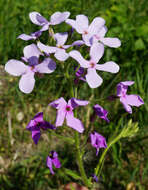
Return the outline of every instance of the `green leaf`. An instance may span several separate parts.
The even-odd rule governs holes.
[[[66,169],[65,167],[64,171],[67,175],[71,176],[73,179],[77,180],[81,180],[81,177],[75,172],[69,169]]]
[[[142,39],[140,37],[139,39],[135,41],[134,48],[136,50],[142,50],[146,49],[145,45]]]

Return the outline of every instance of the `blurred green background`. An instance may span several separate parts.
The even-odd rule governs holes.
[[[105,135],[108,139],[118,125],[124,126],[130,118],[134,121],[139,123],[139,131],[133,138],[124,139],[112,147],[108,154],[105,164],[100,182],[100,189],[123,190],[121,189],[133,190],[137,189],[144,190],[148,190],[148,112],[148,21],[148,1],[146,0],[58,0],[0,0],[0,190],[31,190],[62,189],[63,185],[71,181],[75,181],[79,183],[78,177],[73,178],[65,168],[73,169],[78,171],[75,161],[75,155],[71,152],[72,146],[60,142],[57,137],[54,137],[50,134],[43,134],[38,146],[34,145],[30,134],[25,128],[30,119],[39,111],[44,111],[47,120],[53,122],[55,118],[55,112],[47,106],[49,102],[62,96],[67,96],[68,89],[66,80],[63,80],[59,77],[54,77],[54,74],[44,76],[42,79],[37,79],[34,91],[28,95],[21,93],[18,88],[18,77],[11,76],[4,71],[4,65],[10,59],[19,59],[23,55],[22,51],[24,47],[32,42],[26,42],[16,39],[18,35],[24,33],[28,34],[40,28],[30,22],[28,14],[33,11],[37,11],[47,18],[56,11],[67,11],[71,12],[71,18],[75,18],[76,14],[84,14],[88,16],[91,22],[95,16],[100,16],[105,19],[108,30],[107,36],[120,38],[122,43],[121,47],[116,49],[106,48],[105,54],[101,62],[112,60],[116,62],[120,65],[120,72],[116,75],[101,73],[104,79],[102,86],[93,91],[95,99],[99,100],[95,102],[106,108],[109,112],[109,117],[112,122],[108,126],[105,122],[98,119],[95,123],[95,127],[98,127],[98,132]],[[145,104],[139,108],[134,108],[132,115],[126,114],[122,106],[118,101],[110,102],[102,100],[103,98],[116,93],[116,86],[119,81],[131,80],[136,81],[134,85],[130,87],[129,93],[138,94],[144,99]],[[45,160],[49,151],[55,148],[58,150],[62,164],[62,168],[56,171],[56,175],[52,176],[46,166]],[[87,150],[83,159],[87,169],[92,167],[97,160],[94,149],[88,146]],[[78,95],[80,99],[84,98],[88,100],[92,93],[87,85],[81,82],[79,88]],[[67,128],[63,128],[59,133],[71,135],[69,129],[67,133]],[[63,24],[62,27],[58,26],[61,32],[71,28]],[[76,62],[70,59],[72,63],[77,65]],[[87,175],[91,175],[91,168]]]

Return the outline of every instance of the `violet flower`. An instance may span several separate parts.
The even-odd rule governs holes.
[[[38,112],[40,113],[37,113],[34,117],[29,123],[26,128],[27,130],[31,131],[32,135],[32,138],[35,144],[37,144],[39,139],[41,135],[41,129],[44,130],[51,129],[55,129],[55,127],[48,122],[46,121],[44,121],[43,116],[43,112]]]
[[[68,59],[69,55],[66,51],[69,47],[73,46],[77,45],[76,46],[84,44],[84,42],[80,40],[76,41],[71,45],[65,45],[66,42],[68,37],[68,33],[66,32],[62,33],[57,33],[53,35],[53,36],[56,41],[56,47],[52,46],[44,45],[43,43],[39,42],[38,41],[37,45],[41,51],[46,52],[44,53],[49,54],[54,53],[54,56],[60,61],[64,61]]]
[[[51,151],[48,156],[46,162],[46,164],[49,169],[52,175],[53,174],[54,175],[53,166],[54,164],[55,168],[60,168],[61,166],[61,164],[58,158],[58,154],[54,151]]]
[[[97,116],[104,120],[108,122],[110,122],[108,118],[107,119],[108,111],[104,109],[104,108],[97,104],[93,106],[93,108]]]
[[[127,92],[128,86],[130,86],[134,84],[134,81],[127,81],[123,82],[120,82],[117,86],[117,95],[120,99],[120,101],[123,105],[125,109],[128,113],[132,114],[132,107],[130,106],[134,106],[138,107],[142,105],[143,103],[144,105],[144,102],[140,96],[136,95],[128,95]]]
[[[95,43],[90,49],[90,57],[91,57],[89,61],[84,59],[80,53],[79,51],[74,50],[69,53],[69,55],[73,58],[78,62],[79,62],[80,66],[84,68],[87,68],[86,80],[88,84],[91,88],[95,88],[99,87],[102,83],[103,81],[101,77],[97,74],[96,70],[102,71],[106,71],[112,73],[117,73],[119,71],[119,67],[115,62],[111,61],[107,62],[103,64],[97,64],[97,63],[103,55],[104,51],[104,46],[100,43]]]
[[[106,140],[103,136],[96,132],[94,132],[90,134],[90,137],[92,146],[96,148],[96,155],[98,155],[100,147],[101,148],[107,148]]]
[[[43,54],[39,51],[39,50],[35,44],[33,44],[26,46],[24,49],[24,56],[23,58],[24,62],[28,62],[29,64],[30,65],[26,65],[22,62],[17,60],[12,59],[7,62],[5,66],[5,70],[10,74],[16,76],[21,76],[21,78],[19,82],[19,87],[22,92],[27,93],[31,93],[34,87],[35,83],[35,79],[34,77],[35,73],[51,73],[55,70],[56,66],[56,64],[52,59],[48,58],[45,58],[39,65],[39,56]]]
[[[99,17],[94,18],[91,24],[89,25],[88,17],[84,15],[77,15],[76,18],[76,20],[71,19],[67,19],[66,22],[66,23],[70,25],[80,34],[82,34],[82,38],[84,41],[86,45],[87,45],[91,38],[93,36],[99,33],[100,30],[105,23],[105,20],[103,18]]]
[[[23,34],[19,35],[17,38],[17,39],[21,39],[25,41],[31,40],[35,40],[39,38],[41,36],[42,32],[43,31],[36,31],[36,32],[29,34],[31,35]]]
[[[70,13],[68,12],[56,12],[53,14],[51,16],[49,21],[40,14],[41,13],[35,12],[31,12],[29,15],[30,19],[32,22],[33,23],[37,25],[42,26],[41,30],[39,31],[44,31],[48,30],[50,25],[56,25],[61,23],[65,21],[70,15]]]
[[[78,119],[74,117],[74,115],[73,111],[76,107],[81,106],[85,106],[89,103],[88,101],[80,100],[79,100],[75,98],[71,98],[68,102],[68,103],[65,101],[63,97],[60,98],[50,103],[49,105],[57,109],[57,114],[55,126],[58,127],[58,126],[62,126],[65,119],[66,118],[67,125],[75,130],[76,130],[80,133],[83,133],[84,129],[82,122]]]

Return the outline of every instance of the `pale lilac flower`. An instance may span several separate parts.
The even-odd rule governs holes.
[[[66,51],[66,49],[67,49],[72,46],[76,45],[76,46],[84,44],[84,42],[80,40],[76,41],[71,45],[65,45],[66,42],[68,37],[68,33],[66,32],[62,33],[57,33],[53,35],[53,36],[56,41],[56,47],[52,46],[44,45],[43,43],[39,42],[38,41],[37,45],[41,51],[46,52],[44,53],[49,54],[54,53],[55,58],[61,61],[66,61],[64,60],[68,59],[69,55]]]
[[[105,20],[103,18],[99,17],[94,18],[91,24],[89,25],[88,17],[84,15],[77,15],[76,18],[76,20],[71,19],[67,19],[66,22],[66,23],[70,25],[80,34],[82,34],[82,38],[84,41],[86,45],[87,45],[89,41],[92,37],[93,36],[99,33],[100,30],[105,23]]]
[[[107,119],[108,111],[104,109],[104,108],[97,104],[93,106],[93,108],[97,116],[104,120],[108,122],[110,122],[108,118]]]
[[[55,129],[55,127],[48,122],[46,121],[44,121],[43,116],[43,112],[38,112],[40,113],[37,113],[34,117],[29,123],[26,128],[27,130],[31,131],[32,135],[32,138],[35,144],[37,144],[39,139],[41,135],[41,129],[44,130],[51,129]]]
[[[82,122],[78,119],[74,117],[74,115],[73,111],[76,107],[81,106],[85,106],[89,103],[88,101],[80,100],[79,100],[75,98],[71,98],[68,102],[68,103],[65,101],[63,97],[60,98],[50,103],[49,105],[57,109],[57,114],[55,126],[58,127],[58,126],[62,126],[65,119],[66,117],[66,121],[67,125],[75,130],[76,130],[80,133],[83,133],[84,129]]]
[[[103,136],[96,132],[94,132],[90,134],[90,137],[92,146],[96,148],[97,149],[96,154],[97,155],[98,155],[100,147],[101,148],[107,148],[106,140]]]
[[[107,46],[114,48],[120,47],[121,45],[121,41],[117,38],[115,38],[105,37],[106,31],[107,33],[107,28],[106,26],[102,26],[102,29],[101,27],[97,34],[90,36],[87,40],[86,42],[85,40],[86,45],[90,46],[99,41],[100,42]]]
[[[31,35],[23,34],[19,35],[17,38],[17,39],[21,39],[25,41],[31,40],[35,40],[39,38],[41,36],[42,32],[43,31],[36,31],[36,32],[29,34]]]
[[[104,46],[100,43],[95,43],[90,49],[90,59],[89,61],[84,59],[80,53],[79,51],[74,50],[69,53],[69,55],[73,58],[79,63],[81,67],[86,68],[87,68],[86,80],[88,84],[91,88],[96,88],[101,85],[103,81],[101,77],[97,74],[96,70],[109,72],[112,73],[117,73],[119,71],[119,67],[115,62],[111,61],[107,62],[103,64],[97,64],[99,60],[100,60],[103,55],[104,51]]]
[[[53,60],[49,58],[45,58],[40,64],[39,61],[39,56],[42,55],[41,53],[35,44],[33,44],[26,46],[24,49],[24,55],[23,60],[29,63],[29,65],[25,65],[23,62],[16,60],[12,59],[7,62],[5,66],[5,70],[10,74],[16,76],[21,76],[21,78],[19,82],[19,87],[22,92],[27,93],[31,93],[34,87],[35,83],[35,79],[34,77],[35,73],[51,73],[55,70],[56,66],[56,64]]]
[[[53,164],[55,168],[60,168],[61,166],[61,164],[58,158],[58,154],[54,151],[51,151],[48,156],[46,162],[46,164],[49,169],[52,175],[53,174],[54,176],[53,166]]]
[[[120,101],[123,105],[125,109],[128,113],[132,114],[132,107],[130,106],[134,106],[138,107],[142,105],[143,103],[144,105],[144,103],[141,97],[137,95],[128,95],[127,92],[128,86],[130,86],[134,84],[134,81],[127,81],[123,82],[120,82],[117,86],[117,95],[120,99]]]
[[[37,25],[42,26],[41,31],[45,31],[48,30],[50,25],[56,25],[61,23],[65,21],[70,15],[70,13],[68,12],[56,12],[53,14],[51,16],[49,21],[40,14],[41,13],[35,12],[31,12],[29,15],[30,19],[32,22],[33,23]]]

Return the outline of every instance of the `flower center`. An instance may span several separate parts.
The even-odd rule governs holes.
[[[84,35],[88,34],[88,31],[84,31]]]
[[[70,111],[71,110],[70,106],[66,106],[66,111]]]
[[[58,48],[63,49],[64,49],[62,45],[59,45]]]
[[[93,68],[94,68],[96,64],[94,62],[90,62],[90,67]]]

